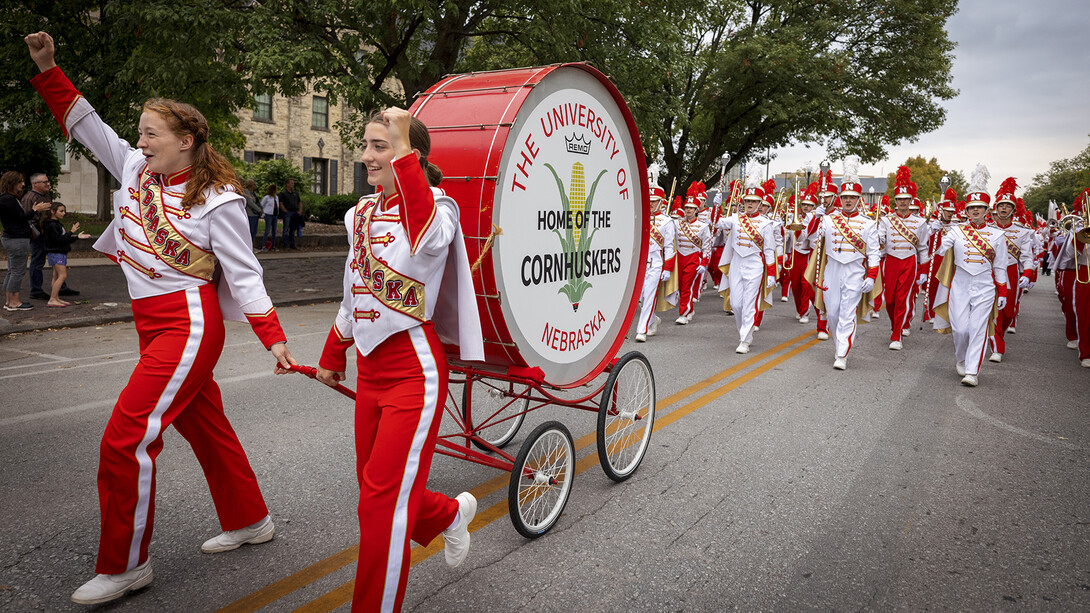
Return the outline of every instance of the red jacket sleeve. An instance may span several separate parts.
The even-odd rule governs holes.
[[[321,356],[319,360],[319,366],[328,370],[336,372],[345,372],[347,363],[346,354],[347,349],[353,345],[353,339],[343,337],[340,333],[335,323],[327,336],[326,342]]]
[[[270,309],[266,313],[260,314],[245,314],[247,320],[255,334],[266,349],[279,342],[286,342],[286,338],[274,309]]]
[[[410,253],[415,254],[436,213],[436,207],[431,189],[419,161],[414,154],[393,160],[393,167],[397,192],[400,197],[399,210],[400,221],[410,242]]]
[[[62,130],[66,139],[69,137],[66,125],[66,119],[73,106],[82,96],[67,77],[61,70],[58,65],[37,75],[31,79],[31,84],[43,98]]]

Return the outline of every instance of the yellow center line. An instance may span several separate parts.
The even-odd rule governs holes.
[[[657,402],[654,432],[703,406],[749,380],[819,342],[814,339],[743,376],[662,416],[661,411],[686,398],[711,387],[727,378],[752,366],[792,345],[813,336],[812,331],[785,342],[675,393]],[[220,609],[215,613],[238,613],[255,611],[357,560],[359,548],[358,544],[345,549],[246,596]],[[331,611],[351,601],[354,579],[295,610],[308,612]],[[470,532],[474,532],[498,519],[508,515],[507,499],[479,512],[470,526]],[[503,473],[469,490],[479,501],[509,484],[510,473]],[[431,544],[412,548],[410,567],[414,566],[443,550],[443,540],[437,537]],[[576,462],[575,475],[598,463],[597,454],[588,454]],[[596,442],[596,431],[578,438],[574,443],[576,453]]]

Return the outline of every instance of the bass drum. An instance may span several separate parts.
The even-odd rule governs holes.
[[[618,91],[604,74],[582,63],[448,76],[417,98],[410,111],[428,126],[432,141],[430,158],[446,175],[440,187],[458,202],[471,265],[480,260],[473,275],[485,340],[486,368],[501,372],[524,372],[517,367],[541,368],[546,384],[564,389],[580,385],[599,375],[614,358],[635,314],[647,256],[649,205],[645,156],[634,122]]]

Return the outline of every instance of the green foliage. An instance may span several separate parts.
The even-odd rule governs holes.
[[[942,201],[943,194],[939,188],[941,179],[944,175],[949,177],[952,187],[961,199],[968,190],[968,184],[963,174],[959,171],[954,171],[943,169],[934,157],[928,160],[921,155],[908,158],[902,165],[907,166],[911,171],[911,180],[917,184],[917,197],[922,201]],[[887,193],[892,199],[896,180],[896,171],[889,173],[887,180]]]
[[[348,194],[328,196],[316,196],[312,194],[305,198],[304,206],[308,219],[325,224],[339,224],[343,222],[345,213],[356,205],[359,200],[359,196],[352,194]]]
[[[15,170],[21,172],[27,180],[27,189],[30,189],[29,178],[33,173],[44,172],[54,184],[60,172],[60,164],[54,143],[27,130],[17,128],[0,131],[0,172]]]
[[[1090,144],[1074,157],[1054,161],[1047,172],[1037,175],[1023,196],[1027,209],[1043,215],[1047,213],[1049,200],[1055,201],[1057,206],[1065,205],[1070,209],[1074,200],[1082,191],[1090,186]]]
[[[303,170],[286,158],[282,158],[254,163],[236,163],[236,170],[241,180],[251,179],[255,181],[256,187],[255,191],[259,198],[265,195],[269,185],[275,185],[278,192],[284,188],[287,180],[291,179],[295,181],[295,189],[304,197],[309,194],[310,178]]]

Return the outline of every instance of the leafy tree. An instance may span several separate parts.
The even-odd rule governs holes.
[[[833,159],[854,152],[866,162],[883,158],[886,146],[914,138],[941,125],[946,113],[938,102],[954,97],[950,74],[952,45],[943,26],[956,9],[955,0],[858,0],[802,2],[795,0],[718,0],[686,14],[684,30],[691,61],[674,72],[661,74],[661,89],[681,102],[683,113],[666,119],[654,136],[659,138],[668,174],[683,177],[679,184],[709,176],[709,169],[718,170],[718,157],[729,154],[728,169],[767,149],[795,143],[824,143]]]
[[[27,180],[34,172],[44,172],[54,184],[60,172],[60,162],[57,156],[57,152],[52,142],[35,136],[27,131],[19,128],[0,131],[0,171],[15,170],[21,172]],[[31,186],[28,179],[27,190]]]
[[[941,168],[936,158],[925,159],[922,155],[908,158],[902,165],[907,166],[911,171],[911,180],[917,184],[917,195],[921,201],[933,200],[942,200],[943,194],[939,188],[941,179],[944,175],[949,177],[952,187],[961,199],[968,190],[968,184],[963,174],[959,171],[948,170]],[[896,170],[887,176],[887,194],[892,198],[896,180]]]
[[[52,140],[62,134],[44,103],[28,83],[37,71],[30,59],[23,38],[27,34],[45,29],[56,39],[58,65],[96,109],[101,118],[130,143],[136,144],[138,120],[143,102],[153,96],[173,98],[196,105],[210,122],[212,144],[224,152],[241,140],[234,111],[251,101],[246,81],[236,69],[241,53],[234,43],[246,17],[227,0],[191,0],[186,2],[101,0],[73,0],[62,2],[30,0],[0,0],[0,54],[8,60],[0,64],[0,124],[19,126],[30,136]],[[99,178],[98,214],[101,219],[108,215],[110,183],[106,169],[94,159]],[[88,151],[73,140],[72,149],[75,155],[89,155]]]
[[[1057,206],[1065,205],[1070,209],[1074,198],[1085,189],[1090,187],[1090,144],[1083,151],[1071,158],[1054,161],[1047,172],[1037,175],[1023,196],[1027,208],[1043,216],[1047,214],[1049,201],[1055,201]]]
[[[252,179],[256,184],[256,192],[259,198],[265,194],[269,185],[275,185],[278,191],[283,188],[287,180],[295,180],[296,190],[302,194],[309,193],[311,178],[300,168],[287,159],[276,159],[263,161],[251,164],[243,163],[235,167],[241,180]]]

